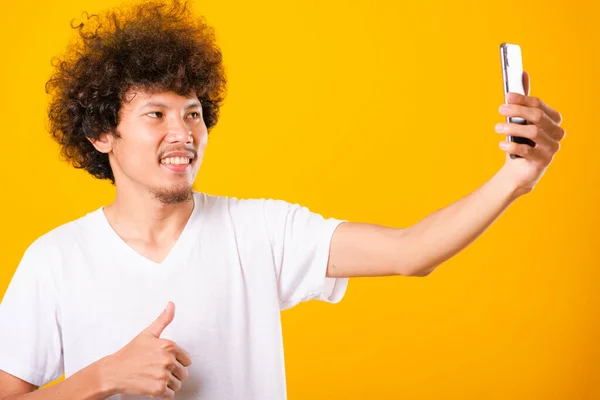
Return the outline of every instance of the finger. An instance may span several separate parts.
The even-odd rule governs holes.
[[[501,114],[507,117],[520,117],[525,119],[528,123],[537,125],[546,130],[552,130],[556,127],[556,123],[542,110],[540,108],[536,108],[515,104],[503,104],[499,110]]]
[[[174,392],[176,392],[180,390],[182,386],[182,382],[175,376],[171,374],[168,379],[167,388],[173,391]]]
[[[507,94],[506,100],[508,104],[513,104],[522,105],[528,107],[534,108],[538,108],[548,115],[551,120],[558,124],[562,124],[562,116],[560,113],[549,106],[539,98],[531,96],[525,96],[519,93],[511,92]]]
[[[174,317],[175,307],[173,302],[169,302],[166,308],[158,317],[146,330],[156,337],[159,338],[165,328],[173,321]]]
[[[536,161],[541,160],[543,156],[541,152],[537,146],[535,148],[530,146],[526,144],[520,144],[515,142],[511,142],[503,141],[499,145],[502,150],[507,153],[517,155],[521,157],[532,161]]]
[[[165,393],[163,397],[160,398],[166,400],[171,400],[175,398],[175,391],[168,387],[165,389]]]
[[[176,357],[177,361],[179,361],[183,366],[187,367],[191,365],[192,361],[190,355],[183,349],[179,346],[175,346],[174,349],[174,353]]]
[[[556,142],[547,132],[541,129],[536,125],[524,125],[513,123],[506,123],[504,124],[497,124],[495,128],[496,132],[503,135],[521,137],[527,138],[540,145],[545,146],[553,146],[554,142]]]
[[[171,372],[176,378],[182,382],[186,380],[188,377],[189,372],[188,371],[186,367],[177,360],[176,360]]]
[[[542,129],[539,130],[546,133],[548,137],[555,141],[560,141],[565,137],[566,133],[565,129],[549,118],[545,113],[541,112],[538,109],[512,104],[508,106],[512,109],[507,112],[500,112],[510,117],[515,116],[519,116],[523,117],[522,114],[529,113],[530,117],[524,117],[530,124],[526,126],[535,126]],[[508,125],[514,125],[509,123]]]

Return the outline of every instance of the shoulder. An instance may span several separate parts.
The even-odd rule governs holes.
[[[97,209],[78,218],[60,225],[41,235],[29,245],[25,251],[25,256],[31,258],[42,259],[49,261],[58,256],[71,246],[81,241],[85,236],[94,234],[97,230],[101,209]]]
[[[199,202],[205,208],[210,208],[222,206],[239,206],[243,207],[262,206],[265,204],[270,205],[290,205],[291,203],[284,200],[268,198],[238,197],[236,196],[220,195],[211,194],[203,192],[193,191],[194,199]]]
[[[248,216],[253,214],[257,214],[261,215],[266,212],[288,211],[290,208],[301,207],[299,204],[295,204],[281,199],[263,198],[250,198],[220,195],[215,195],[199,192],[194,192],[195,200],[199,202],[204,211],[209,213],[223,211],[236,214],[240,216],[244,215]]]
[[[331,221],[339,222],[344,220],[335,219],[331,217],[327,218],[323,215],[298,202],[289,201],[281,199],[267,198],[242,198],[227,196],[218,196],[195,192],[196,199],[200,200],[205,216],[210,217],[206,220],[217,222],[222,223],[224,219],[229,221],[234,225],[244,225],[250,227],[253,231],[262,227],[269,229],[277,229],[287,226],[318,225],[323,223],[327,224]]]

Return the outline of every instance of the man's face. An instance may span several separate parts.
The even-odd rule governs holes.
[[[148,190],[154,197],[167,204],[179,203],[191,199],[191,189],[201,163],[208,136],[207,129],[203,120],[201,104],[195,95],[188,98],[172,92],[149,94],[139,91],[130,90],[120,110],[120,120],[116,130],[120,137],[112,137],[109,157],[117,188],[124,187],[128,190]]]

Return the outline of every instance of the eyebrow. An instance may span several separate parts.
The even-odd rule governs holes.
[[[142,109],[148,107],[158,107],[167,109],[171,109],[171,107],[170,107],[165,104],[158,102],[153,101],[149,101],[141,107],[140,108]],[[185,107],[185,110],[192,109],[190,108],[200,107],[201,105],[199,102],[195,101],[191,103]]]

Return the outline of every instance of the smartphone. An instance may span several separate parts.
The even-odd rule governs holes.
[[[515,92],[525,95],[523,83],[523,74],[522,55],[520,46],[516,44],[502,43],[500,47],[503,80],[504,86],[504,100],[507,104],[507,92]],[[529,145],[534,147],[535,143],[527,138],[512,136],[508,136],[508,141]],[[507,122],[525,125],[528,123],[523,118],[515,117],[507,117]],[[509,156],[513,159],[522,157],[512,154]]]

